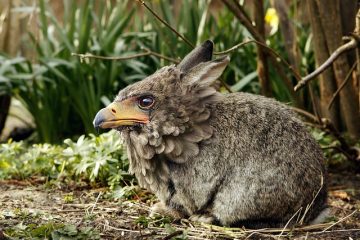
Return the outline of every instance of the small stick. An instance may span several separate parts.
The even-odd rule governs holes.
[[[293,67],[279,54],[267,45],[266,44],[261,42],[254,39],[250,39],[236,45],[224,51],[216,52],[212,53],[215,55],[224,55],[230,53],[247,44],[251,43],[255,43],[259,46],[263,48],[271,55],[275,58],[276,62],[283,62],[286,66],[293,74],[298,81],[300,81],[301,78],[299,73],[297,73]]]
[[[180,230],[176,231],[168,235],[161,239],[164,240],[169,240],[176,236],[177,236],[183,233],[183,231]]]
[[[102,194],[102,192],[100,192],[97,197],[95,202],[92,207],[90,214],[93,214],[94,209],[99,199]]]
[[[179,63],[179,61],[177,60],[163,55],[152,51],[148,49],[145,49],[145,52],[127,56],[105,56],[95,55],[88,53],[84,54],[74,53],[70,54],[73,56],[77,56],[81,58],[79,59],[93,58],[97,59],[110,60],[127,60],[137,58],[139,57],[152,55],[157,57],[160,58],[170,61],[170,62]]]
[[[188,40],[169,24],[164,20],[155,12],[142,0],[138,0],[138,2],[144,6],[145,8],[149,10],[154,17],[155,17],[167,27],[172,31],[180,38],[186,43],[193,48],[196,47]]]
[[[118,57],[106,56],[95,55],[88,53],[83,54],[75,53],[71,53],[72,56],[77,56],[81,58],[79,59],[93,58],[107,60],[127,60],[144,56],[146,56],[150,55],[150,53],[149,51],[145,51],[145,52],[132,55],[126,56],[116,56]]]
[[[331,100],[330,101],[328,105],[328,109],[330,109],[333,103],[336,98],[336,97],[339,93],[345,86],[348,82],[348,80],[349,80],[352,73],[357,65],[357,62],[355,62],[348,73],[341,85],[336,91],[333,95]]]
[[[343,221],[351,216],[357,212],[359,210],[356,210],[354,211],[350,214],[336,222],[323,230],[322,233],[327,231],[327,230],[331,228],[337,224]]]
[[[290,107],[291,109],[299,114],[300,114],[312,120],[313,122],[318,123],[319,123],[318,120],[318,118],[316,116],[309,112],[299,108],[294,107]]]
[[[310,209],[312,205],[313,205],[315,200],[319,194],[322,189],[323,189],[324,179],[322,174],[321,177],[320,187],[319,189],[312,200],[312,202],[308,205],[307,206],[302,217],[299,222],[301,224],[303,224],[304,220],[306,216],[306,215]]]
[[[358,46],[358,40],[354,37],[351,39],[352,40],[336,49],[326,61],[313,72],[301,79],[294,88],[294,91],[298,91],[300,88],[304,87],[307,83],[308,82],[316,77],[328,68],[339,56],[345,52],[355,48]]]
[[[283,228],[283,229],[277,237],[281,237],[284,232],[287,228],[287,227],[290,223],[294,217],[298,215],[302,209],[302,207],[300,207],[294,214],[287,222]]]

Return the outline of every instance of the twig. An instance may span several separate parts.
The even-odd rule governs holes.
[[[93,214],[94,209],[99,199],[102,194],[102,192],[100,192],[97,197],[95,202],[92,207],[90,214]]]
[[[229,93],[233,93],[233,91],[231,89],[226,83],[223,79],[224,78],[219,77],[221,78],[218,79],[222,85]]]
[[[318,118],[316,116],[309,112],[299,108],[294,107],[290,107],[292,110],[312,120],[313,122],[318,123],[319,123],[318,120]]]
[[[356,229],[342,229],[334,230],[330,231],[330,233],[341,232],[354,232],[352,231],[360,232],[360,228]],[[323,234],[324,232],[322,231],[320,232],[314,232],[310,233],[310,235],[314,235]]]
[[[301,78],[299,74],[295,70],[283,57],[267,45],[267,44],[254,39],[249,39],[251,40],[246,40],[224,51],[216,52],[212,53],[215,55],[224,55],[230,53],[247,44],[251,43],[255,43],[259,46],[265,49],[267,53],[268,53],[274,57],[275,59],[276,64],[281,62],[285,64],[287,68],[291,71],[297,80],[300,80]]]
[[[281,237],[284,232],[285,231],[292,220],[292,219],[300,213],[302,209],[302,208],[303,207],[299,208],[287,222],[283,228],[283,229],[277,237]]]
[[[183,233],[183,231],[180,230],[176,231],[168,235],[161,239],[164,240],[169,240],[176,236],[177,236]]]
[[[327,60],[313,72],[301,79],[294,88],[294,91],[298,91],[300,88],[304,87],[307,83],[308,82],[316,77],[329,67],[339,56],[345,52],[355,48],[358,46],[358,40],[354,37],[352,37],[351,41],[341,46],[333,52]]]
[[[298,96],[294,93],[293,88],[292,82],[283,70],[283,66],[280,63],[279,58],[283,63],[287,63],[278,55],[274,55],[274,50],[270,51],[266,45],[265,41],[265,40],[260,33],[255,27],[252,22],[250,18],[246,13],[242,6],[239,4],[237,0],[222,0],[222,1],[234,15],[246,28],[257,41],[262,44],[257,44],[264,47],[266,46],[265,51],[267,53],[270,55],[271,64],[277,69],[281,78],[284,82],[289,90],[292,96],[296,101],[299,106],[303,105],[302,100],[298,98]],[[286,64],[297,80],[300,81],[301,77],[294,69],[290,64]]]
[[[328,109],[330,109],[334,101],[339,93],[345,86],[348,82],[348,80],[349,80],[352,73],[357,65],[357,62],[355,62],[348,73],[341,85],[335,92],[332,97],[332,98],[329,103],[328,105]]]
[[[313,109],[314,112],[316,117],[317,117],[319,123],[321,123],[322,122],[320,112],[318,108],[318,102],[316,98],[315,99],[315,95],[313,90],[312,85],[309,84],[308,86],[309,90],[309,93]]]
[[[72,56],[75,56],[80,57],[81,61],[82,59],[93,58],[107,60],[127,60],[144,56],[146,56],[150,55],[150,51],[145,51],[145,52],[132,55],[126,56],[119,56],[115,57],[111,56],[105,56],[95,55],[88,53],[83,54],[77,53],[71,53]]]
[[[164,20],[155,12],[142,0],[138,0],[139,3],[143,5],[146,9],[150,11],[153,16],[155,17],[167,27],[170,29],[180,38],[186,43],[193,48],[196,47],[188,40],[169,24]]]
[[[127,56],[105,56],[95,55],[88,53],[83,54],[75,53],[71,53],[72,56],[75,56],[80,57],[81,60],[89,58],[101,59],[106,60],[127,60],[137,58],[139,57],[152,55],[157,57],[160,58],[170,61],[170,62],[179,63],[179,61],[177,60],[163,55],[152,51],[148,49],[145,49],[145,52]]]
[[[351,214],[350,214],[339,220],[333,224],[329,226],[322,231],[322,233],[327,231],[327,230],[331,228],[337,224],[344,221],[345,220],[356,213],[358,210],[353,211]]]
[[[138,230],[133,230],[124,228],[114,227],[110,225],[101,223],[99,224],[102,225],[107,228],[119,231],[129,232],[136,233],[140,233],[140,231]]]
[[[320,187],[319,189],[313,198],[310,204],[308,205],[307,206],[302,217],[299,222],[301,224],[303,224],[304,220],[306,216],[306,215],[314,203],[315,200],[323,188],[324,180],[323,176],[321,173],[321,178]]]
[[[253,39],[248,39],[250,40],[246,40],[228,49],[224,51],[216,52],[212,53],[215,55],[225,55],[232,52],[245,45],[250,43],[257,42],[259,42]]]
[[[265,40],[257,30],[252,23],[251,19],[250,18],[247,14],[246,12],[236,0],[222,0],[222,1],[229,9],[235,16],[246,28],[256,40],[263,42],[265,41]]]
[[[162,59],[164,59],[177,64],[181,62],[180,61],[176,59],[168,57],[164,55],[160,54],[156,52],[155,52],[148,50],[150,51],[150,55],[152,55]]]

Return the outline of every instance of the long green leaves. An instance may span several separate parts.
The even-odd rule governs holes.
[[[37,63],[31,63],[24,59],[14,60],[11,68],[0,66],[0,72],[7,68],[7,75],[0,74],[0,92],[11,92],[20,99],[33,115],[36,123],[39,140],[45,142],[59,142],[62,138],[77,136],[86,133],[93,133],[92,119],[98,110],[112,99],[118,90],[153,73],[158,68],[171,62],[151,56],[123,61],[114,61],[95,59],[87,59],[83,63],[76,57],[71,56],[71,52],[108,56],[124,56],[142,52],[146,48],[163,55],[181,60],[192,48],[183,42],[176,34],[166,27],[147,10],[143,14],[139,11],[142,5],[132,1],[105,1],[101,4],[95,0],[77,1],[64,0],[64,13],[61,19],[56,18],[46,0],[39,0],[39,37],[30,36],[37,53]],[[215,15],[207,0],[200,1],[182,0],[180,6],[174,6],[171,1],[157,1],[148,3],[151,8],[180,33],[193,44],[198,44],[207,39],[212,39],[215,43],[215,51],[222,51],[229,48],[251,36],[248,32],[226,8],[218,8]],[[254,45],[246,45],[231,54],[231,61],[223,76],[224,81],[235,91],[244,91],[259,92],[256,70],[256,49]],[[289,102],[290,96],[277,74],[272,70],[272,83],[275,95],[279,99]],[[280,52],[282,47],[275,38],[269,42]]]
[[[87,62],[81,62],[78,58],[71,56],[72,52],[82,53],[93,52],[100,55],[122,54],[118,51],[118,44],[122,42],[121,37],[131,18],[132,14],[123,14],[128,1],[119,1],[101,8],[102,14],[98,13],[99,9],[95,9],[95,1],[89,0],[82,3],[64,0],[64,16],[62,20],[57,19],[45,0],[39,0],[39,13],[40,39],[30,36],[37,52],[37,64],[24,63],[25,60],[19,62],[10,77],[2,77],[0,85],[0,91],[12,91],[13,95],[17,96],[34,116],[39,140],[43,142],[58,142],[64,138],[79,135],[83,133],[93,133],[92,119],[101,107],[101,98],[112,98],[120,87],[127,85],[121,77],[123,72],[131,74],[136,71],[134,75],[141,73],[142,78],[145,74],[141,68],[133,68],[129,71],[123,70],[128,68],[128,63],[115,61],[91,60]]]

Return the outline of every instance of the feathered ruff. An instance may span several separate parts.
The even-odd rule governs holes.
[[[130,163],[130,172],[135,174],[141,186],[150,190],[157,194],[159,198],[166,198],[169,175],[169,171],[166,161],[172,161],[180,164],[191,160],[198,155],[200,151],[200,147],[199,143],[212,137],[214,133],[213,128],[209,125],[208,121],[211,117],[211,113],[207,106],[208,103],[218,100],[223,96],[212,87],[196,86],[179,86],[175,85],[166,87],[171,88],[181,88],[176,91],[173,89],[165,89],[163,91],[176,93],[178,96],[170,98],[166,109],[158,109],[154,111],[152,120],[139,131],[123,131],[122,134],[126,144]],[[171,67],[166,71],[172,71],[173,74],[180,74]]]

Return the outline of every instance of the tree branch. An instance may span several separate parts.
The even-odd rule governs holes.
[[[247,14],[246,12],[236,0],[222,0],[223,3],[228,7],[238,20],[242,23],[255,39],[259,41],[264,42],[265,40],[257,30],[252,23],[251,19],[250,18]]]
[[[138,0],[139,3],[144,6],[147,10],[151,12],[151,14],[155,17],[162,23],[167,27],[170,29],[180,38],[187,44],[191,47],[194,48],[195,46],[187,39],[182,35],[168,23],[164,20],[155,12],[142,0]]]
[[[75,56],[80,57],[80,60],[91,58],[107,60],[127,60],[137,58],[139,57],[152,55],[153,56],[167,60],[174,63],[179,63],[180,61],[163,55],[156,52],[154,52],[148,49],[145,49],[145,52],[127,56],[105,56],[95,55],[88,53],[83,54],[75,53],[71,53],[72,56]]]
[[[328,105],[328,109],[330,109],[334,101],[339,93],[345,86],[348,82],[350,78],[352,73],[357,65],[357,62],[355,62],[348,73],[341,85],[335,92],[332,97]]]
[[[275,65],[277,63],[281,63],[285,64],[287,68],[291,71],[296,79],[299,80],[301,79],[300,75],[296,71],[283,57],[267,45],[265,43],[258,41],[254,39],[249,39],[251,40],[246,40],[226,50],[218,52],[215,52],[212,54],[217,55],[223,55],[228,54],[236,50],[241,47],[250,43],[254,43],[263,48],[268,53],[273,57]]]
[[[358,41],[359,40],[354,37],[352,37],[351,41],[341,46],[333,52],[327,60],[319,67],[313,72],[301,79],[294,88],[294,91],[298,91],[300,88],[304,87],[307,83],[308,82],[316,77],[329,67],[330,67],[335,60],[342,54],[345,52],[355,48],[358,46]]]

